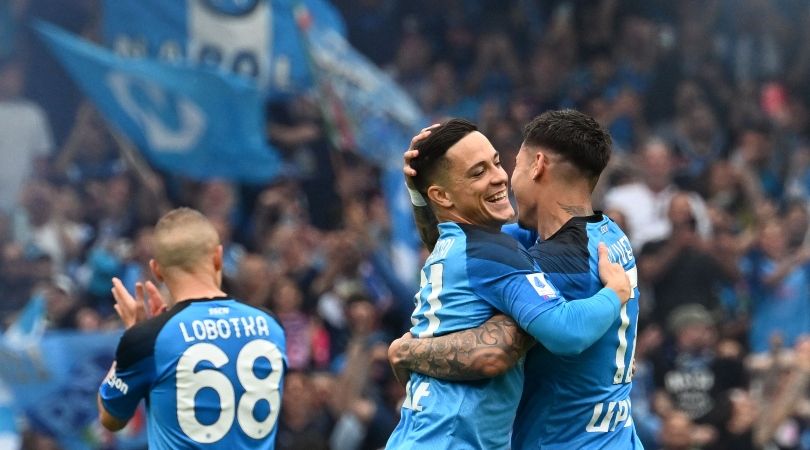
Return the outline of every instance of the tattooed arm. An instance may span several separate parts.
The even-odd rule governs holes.
[[[465,330],[434,338],[412,338],[409,333],[393,342],[389,348],[389,360],[398,378],[402,383],[405,372],[411,371],[442,379],[459,381],[491,378],[502,374],[515,365],[534,344],[534,340],[520,329],[512,319],[504,315],[496,315],[477,328]]]

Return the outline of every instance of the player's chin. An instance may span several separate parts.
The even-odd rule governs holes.
[[[503,224],[507,223],[515,217],[515,211],[512,207],[508,201],[504,204],[494,204],[490,203],[487,207],[488,214],[495,222],[499,222]]]

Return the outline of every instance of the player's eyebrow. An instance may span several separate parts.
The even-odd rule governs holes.
[[[470,176],[474,175],[476,171],[480,168],[484,168],[486,164],[486,161],[479,161],[468,169],[466,172],[467,175]]]
[[[485,167],[487,161],[483,160],[479,161],[473,165],[465,172],[468,176],[472,176],[476,170],[480,167]],[[495,149],[492,156],[492,162],[496,162],[500,160],[500,153]]]

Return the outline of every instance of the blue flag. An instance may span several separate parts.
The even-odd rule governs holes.
[[[114,358],[115,350],[121,331],[111,332],[81,333],[77,332],[47,333],[33,345],[22,349],[12,345],[4,339],[0,341],[0,378],[13,395],[16,411],[25,414],[31,428],[55,437],[63,448],[70,450],[87,450],[99,447],[101,442],[112,439],[101,432],[97,419],[96,393]],[[116,435],[117,449],[145,444],[145,429],[141,420],[140,427]]]
[[[338,109],[344,114],[350,130],[341,130],[351,134],[357,151],[384,168],[400,168],[402,164],[402,153],[408,148],[411,138],[427,125],[427,119],[418,106],[397,83],[348,43],[345,38],[332,29],[321,26],[309,16],[309,12],[303,4],[298,11],[298,21],[304,35],[318,86],[328,101],[337,103],[337,108],[330,106],[332,110]]]
[[[269,180],[279,171],[280,157],[265,143],[262,107],[263,98],[251,83],[235,76],[208,70],[166,64],[144,59],[123,58],[48,24],[40,22],[34,26],[76,82],[93,101],[108,122],[132,141],[155,166],[165,171],[197,179],[224,178],[237,181],[261,183]]]
[[[21,366],[22,364],[8,364],[8,361],[3,361],[3,355],[14,354],[23,355],[28,354],[38,347],[45,328],[45,300],[42,296],[37,294],[30,299],[0,339],[0,365],[7,368]],[[13,392],[8,388],[10,378],[5,371],[0,373],[0,448],[19,448],[20,438],[17,428],[17,416],[19,412]]]
[[[301,2],[297,9],[297,22],[305,39],[316,83],[326,104],[324,108],[340,136],[333,139],[351,147],[383,169],[382,185],[392,224],[392,248],[397,274],[404,283],[414,281],[418,273],[420,243],[414,222],[410,203],[402,173],[402,153],[408,148],[410,141],[427,123],[427,119],[418,106],[397,83],[348,43],[343,36],[329,28],[321,26],[310,14],[305,4]]]
[[[39,294],[35,294],[29,301],[3,335],[3,340],[9,345],[19,348],[24,348],[29,346],[36,345],[44,332],[45,327],[46,311],[45,298]]]
[[[219,68],[255,79],[261,91],[270,95],[295,93],[312,86],[312,77],[305,55],[305,49],[293,19],[293,5],[299,0],[104,0],[104,42],[117,53],[124,56],[146,56],[172,62],[185,61],[189,63]],[[303,0],[319,24],[345,36],[345,25],[340,15],[327,0]]]
[[[97,422],[96,391],[112,361],[120,332],[88,333],[45,333],[45,299],[37,294],[32,297],[0,339],[0,448],[17,448],[19,439],[16,428],[16,417],[23,414],[28,419],[29,427],[54,437],[67,450],[88,450],[94,448],[104,439],[99,433],[100,428]],[[145,445],[145,426],[136,427],[116,437],[118,448],[133,448]]]

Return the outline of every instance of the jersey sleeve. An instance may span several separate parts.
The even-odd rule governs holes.
[[[495,308],[510,316],[524,329],[537,317],[563,300],[559,292],[546,278],[545,274],[536,270],[528,255],[518,246],[511,248],[487,242],[470,245],[467,264],[468,278],[475,292]]]
[[[126,421],[132,417],[141,399],[146,397],[155,378],[155,369],[153,348],[154,340],[150,343],[142,328],[134,327],[126,331],[120,341],[116,353],[116,363],[114,369],[101,385],[99,389],[99,396],[106,411],[119,420]]]
[[[492,240],[488,242],[474,243],[468,246],[468,277],[474,290],[486,301],[515,320],[518,325],[554,354],[573,355],[580,353],[589,347],[604,334],[620,315],[620,301],[615,292],[608,288],[603,288],[591,297],[570,302],[563,298],[560,292],[532,262],[530,258],[520,246],[510,250],[504,241]]]

